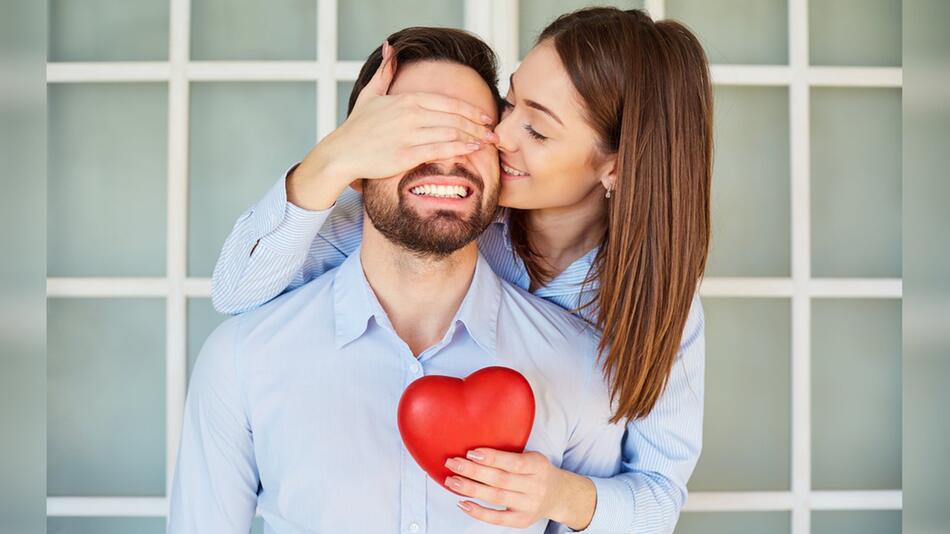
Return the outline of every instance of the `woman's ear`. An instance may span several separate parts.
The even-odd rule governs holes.
[[[599,173],[601,182],[604,188],[608,191],[612,191],[616,189],[617,171],[617,155],[611,155],[599,167]]]

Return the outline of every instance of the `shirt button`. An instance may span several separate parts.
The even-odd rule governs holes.
[[[420,367],[418,363],[414,363],[410,365],[410,369],[413,374],[415,374],[419,372],[420,371]],[[416,525],[417,527],[418,529],[418,525]]]
[[[420,527],[416,522],[412,522],[409,526],[409,530],[414,533],[419,532],[420,528]]]

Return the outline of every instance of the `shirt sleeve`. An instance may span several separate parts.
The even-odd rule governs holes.
[[[687,482],[697,463],[702,447],[705,348],[703,308],[697,292],[694,297],[678,353],[666,387],[653,410],[645,417],[629,423],[624,434],[622,467],[620,473],[610,477],[589,477],[596,487],[597,501],[591,524],[582,531],[568,531],[589,534],[624,533],[648,534],[673,532],[681,509],[687,498]]]
[[[300,163],[289,168],[285,173],[258,202],[239,217],[225,242],[214,269],[212,280],[212,304],[218,312],[229,314],[238,314],[254,308],[285,292],[300,286],[338,265],[345,259],[348,248],[334,243],[334,237],[343,237],[348,244],[355,235],[357,245],[361,230],[362,205],[360,195],[348,189],[344,196],[348,201],[344,209],[340,201],[326,210],[312,211],[301,208],[286,200],[286,178]],[[331,235],[320,236],[321,229],[331,220],[335,221]],[[361,218],[354,223],[354,199]]]
[[[234,318],[220,325],[206,341],[195,364],[186,401],[181,441],[179,447],[171,496],[167,530],[169,534],[198,534],[211,532],[248,534],[255,513],[259,476],[254,453],[252,429],[245,408],[241,376],[236,356],[236,328],[239,318]]]

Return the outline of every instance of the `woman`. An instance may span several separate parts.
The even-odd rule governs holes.
[[[683,26],[673,21],[653,22],[643,11],[591,8],[561,16],[545,29],[512,78],[502,118],[492,134],[468,105],[431,102],[428,108],[398,106],[384,95],[394,75],[399,46],[383,45],[380,65],[369,85],[354,89],[347,121],[291,170],[271,195],[239,218],[215,269],[212,294],[216,309],[230,314],[252,308],[329,270],[357,247],[362,219],[359,195],[345,187],[355,176],[370,178],[397,175],[425,161],[496,148],[500,154],[503,211],[479,240],[479,248],[498,275],[591,321],[602,333],[600,348],[603,368],[616,408],[611,422],[627,421],[623,471],[610,478],[585,477],[556,468],[541,456],[480,449],[449,462],[464,483],[460,493],[507,508],[498,512],[466,500],[459,506],[475,519],[510,526],[526,526],[544,517],[574,528],[600,532],[664,532],[672,530],[686,496],[686,484],[701,450],[704,351],[703,320],[697,289],[705,267],[710,231],[709,209],[712,150],[712,93],[707,60],[697,39]],[[365,140],[364,156],[334,181],[316,153],[343,138]],[[276,230],[261,231],[268,206],[282,219]]]

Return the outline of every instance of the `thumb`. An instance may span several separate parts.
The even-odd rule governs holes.
[[[357,100],[358,103],[368,97],[386,95],[394,77],[396,66],[396,60],[394,51],[388,41],[384,41],[382,48],[382,60],[374,75],[362,90]]]

